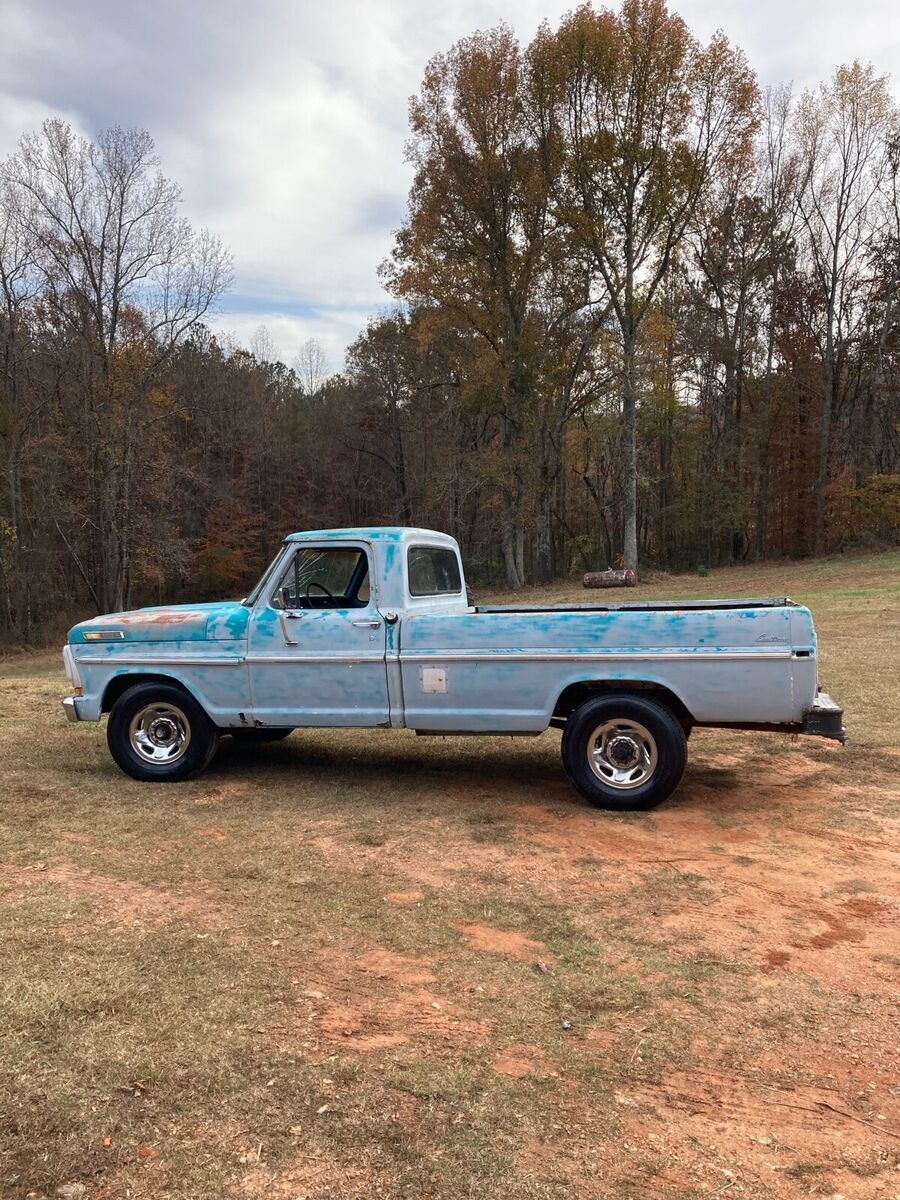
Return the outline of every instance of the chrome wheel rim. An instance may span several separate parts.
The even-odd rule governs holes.
[[[655,740],[647,728],[638,722],[630,719],[618,718],[603,723],[594,730],[587,742],[587,758],[592,771],[604,783],[616,789],[627,790],[638,788],[649,780],[655,771],[658,761],[658,752]]]
[[[129,728],[129,739],[132,749],[144,761],[156,764],[171,764],[182,757],[190,744],[191,737],[190,724],[183,711],[173,704],[165,703],[153,703],[141,708],[131,721]]]

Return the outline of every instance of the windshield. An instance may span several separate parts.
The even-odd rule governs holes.
[[[276,565],[280,560],[282,556],[282,550],[280,550],[276,556],[268,566],[252,590],[241,602],[245,606],[249,608],[255,604],[269,577],[273,572]]]

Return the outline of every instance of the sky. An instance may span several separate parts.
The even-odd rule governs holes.
[[[0,158],[13,151],[20,136],[51,116],[63,116],[88,137],[111,125],[145,127],[154,137],[164,172],[183,188],[185,216],[219,235],[234,255],[235,280],[209,324],[247,347],[265,325],[277,356],[290,363],[308,337],[320,341],[332,370],[341,369],[345,348],[377,313],[391,306],[378,278],[378,266],[390,252],[393,232],[403,220],[411,171],[404,158],[408,97],[417,90],[428,58],[470,33],[504,20],[527,42],[544,17],[554,24],[572,0],[252,0],[0,0]],[[892,75],[895,92],[900,84],[900,14],[893,0],[669,0],[701,39],[720,28],[745,51],[764,85],[790,81],[798,91],[827,77],[837,64],[857,57]]]

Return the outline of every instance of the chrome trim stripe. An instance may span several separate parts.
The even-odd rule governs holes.
[[[511,651],[486,649],[477,651],[433,651],[413,654],[401,653],[401,662],[485,661],[500,662],[561,661],[595,662],[612,661],[681,661],[790,660],[792,651],[679,651],[675,650],[637,651],[568,652],[539,650]]]
[[[333,664],[384,663],[385,658],[384,654],[366,656],[352,655],[277,655],[267,656],[263,655],[238,658],[173,657],[169,658],[155,657],[124,657],[112,654],[107,656],[80,656],[75,660],[79,663],[116,665],[165,666],[173,667],[186,666],[225,666],[279,664]]]
[[[74,660],[79,663],[115,665],[140,666],[236,666],[241,665],[247,660],[243,658],[231,657],[227,658],[197,657],[126,657],[114,654],[103,656],[79,656]]]
[[[385,655],[381,653],[377,655],[362,656],[356,655],[298,655],[248,656],[245,661],[250,665],[283,664],[293,664],[350,665],[366,663],[385,664]]]
[[[400,663],[467,662],[512,662],[516,663],[540,661],[579,662],[630,661],[683,662],[791,660],[792,650],[774,651],[634,651],[570,652],[537,650],[511,651],[485,649],[473,651],[433,651],[414,654],[400,654]],[[278,664],[342,664],[383,663],[386,655],[257,655],[244,658],[180,657],[127,657],[112,654],[105,656],[77,656],[74,662],[92,664],[158,666],[226,666]]]

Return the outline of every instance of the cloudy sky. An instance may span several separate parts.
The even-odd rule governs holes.
[[[236,0],[0,0],[0,156],[11,151],[22,132],[36,128],[47,115],[63,115],[87,135],[112,124],[144,127],[154,135],[165,172],[183,185],[186,215],[220,234],[235,255],[235,285],[212,323],[248,345],[259,325],[266,325],[279,356],[290,362],[305,338],[319,338],[334,370],[341,366],[344,349],[371,316],[389,303],[376,274],[404,212],[410,172],[403,156],[407,102],[430,55],[471,32],[505,18],[526,41],[544,16],[554,21],[574,3],[548,0]],[[671,0],[698,35],[707,38],[719,25],[747,54],[765,84],[791,80],[798,89],[817,82],[843,60],[871,60],[900,84],[900,24],[895,0]]]

